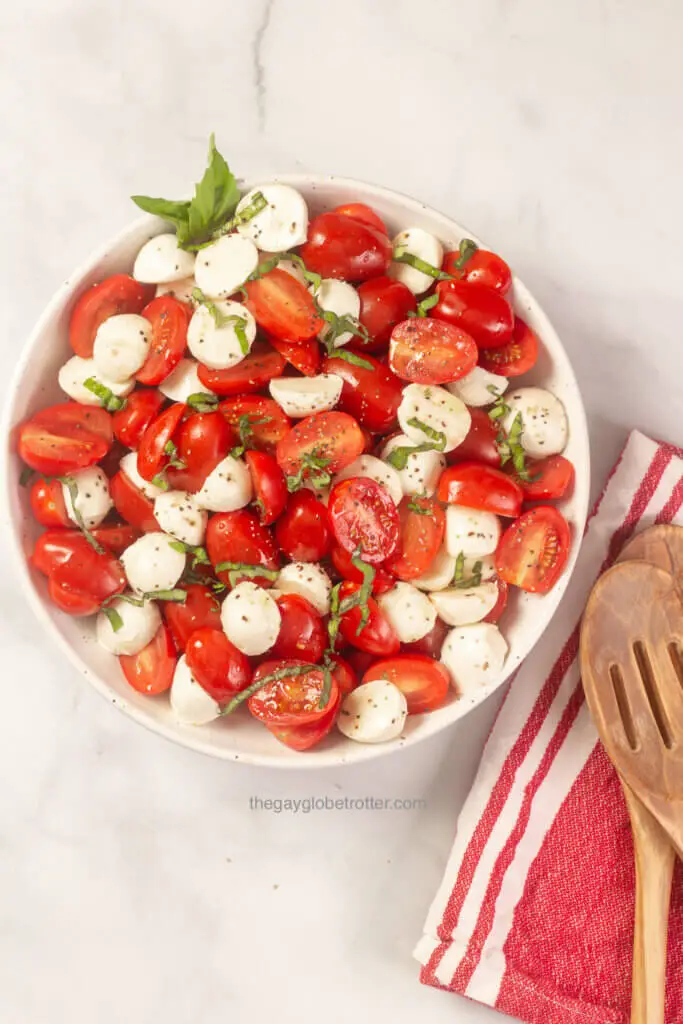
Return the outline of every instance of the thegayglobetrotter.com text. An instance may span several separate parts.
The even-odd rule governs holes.
[[[427,805],[427,799],[412,797],[341,796],[321,796],[297,798],[279,798],[249,796],[249,810],[277,813],[307,814],[316,812],[345,811],[413,811],[425,809]]]

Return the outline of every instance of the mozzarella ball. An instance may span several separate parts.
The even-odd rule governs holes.
[[[144,649],[153,639],[162,621],[157,604],[153,601],[145,601],[142,606],[134,605],[119,597],[108,606],[120,617],[122,623],[118,630],[114,630],[111,621],[104,611],[99,611],[96,622],[96,637],[99,644],[113,655],[135,655]]]
[[[553,454],[560,454],[566,446],[568,438],[568,421],[563,403],[550,392],[542,388],[534,387],[524,387],[508,394],[506,401],[509,411],[501,421],[504,430],[509,433],[517,416],[520,415],[522,424],[521,445],[529,456],[540,459]]]
[[[220,711],[220,706],[203,688],[193,677],[185,655],[181,655],[177,663],[169,695],[170,705],[176,720],[182,724],[198,726],[207,724],[219,717]]]
[[[417,578],[411,581],[414,586],[423,591],[440,591],[449,586],[453,580],[456,566],[456,557],[451,555],[443,544],[427,571]]]
[[[186,564],[186,555],[174,547],[177,543],[177,539],[162,532],[151,532],[142,536],[126,549],[121,556],[125,572],[132,589],[139,593],[144,594],[173,589],[182,575]]]
[[[443,247],[441,243],[435,236],[420,228],[414,227],[405,230],[396,235],[392,244],[395,253],[400,248],[418,257],[439,270],[443,260]],[[430,289],[434,282],[433,277],[407,264],[392,261],[389,270],[389,275],[405,284],[414,295],[419,295]]]
[[[450,505],[446,511],[446,546],[449,553],[456,557],[462,553],[467,557],[475,558],[495,553],[500,538],[501,530],[499,518],[491,513]]]
[[[155,293],[155,297],[159,297],[165,295],[169,295],[174,298],[189,305],[194,305],[193,292],[196,286],[195,277],[188,277],[181,280],[166,283],[158,284]]]
[[[204,539],[208,518],[207,512],[200,507],[192,495],[185,491],[179,490],[170,490],[162,493],[156,498],[154,506],[154,515],[162,530],[166,533],[188,545],[195,547],[201,545]]]
[[[79,525],[77,513],[79,513],[86,528],[91,529],[96,527],[102,522],[113,507],[113,501],[110,494],[108,478],[101,468],[93,466],[86,469],[71,473],[67,479],[75,483],[77,493],[73,503],[70,489],[65,483],[61,484],[65,507],[70,520]]]
[[[120,469],[135,487],[139,489],[146,497],[153,501],[160,495],[164,493],[164,489],[159,487],[141,476],[138,470],[137,463],[138,454],[137,451],[131,451],[122,458],[119,465]]]
[[[343,385],[342,378],[334,374],[323,374],[310,377],[282,377],[271,380],[268,386],[272,397],[288,416],[295,418],[305,417],[334,408],[340,397]]]
[[[238,318],[218,326],[214,317],[206,305],[200,304],[193,314],[188,327],[187,338],[189,351],[199,362],[212,369],[227,369],[241,362],[250,351],[256,336],[256,322],[246,307],[240,303],[228,300],[215,302],[215,306],[221,316]],[[239,329],[243,334],[246,350],[244,350],[238,334]]]
[[[432,593],[430,598],[439,617],[450,626],[460,626],[480,622],[490,613],[497,604],[499,592],[497,584],[492,581],[468,588],[451,588]]]
[[[250,582],[241,582],[227,596],[221,608],[221,620],[224,632],[228,638],[240,651],[249,656],[256,656],[264,653],[272,647],[277,639],[281,624],[280,611],[276,602],[268,591]]]
[[[78,356],[73,356],[61,367],[58,373],[58,382],[63,391],[71,398],[80,404],[91,406],[100,406],[101,402],[95,393],[85,387],[85,381],[92,378],[107,388],[117,397],[123,398],[130,394],[134,388],[136,381],[132,378],[122,381],[115,381],[98,374],[94,359],[85,359]]]
[[[246,282],[247,278],[256,270],[258,263],[258,250],[251,240],[238,234],[227,234],[198,253],[195,268],[195,277],[197,285],[204,294],[210,298],[227,298]]]
[[[442,387],[416,384],[409,384],[404,390],[397,414],[399,423],[403,432],[409,439],[418,444],[429,442],[431,438],[419,427],[411,422],[417,420],[445,436],[444,451],[450,451],[460,445],[469,432],[471,424],[471,416],[465,404],[457,397]]]
[[[316,563],[292,562],[285,566],[280,572],[276,585],[278,593],[287,594],[296,594],[308,600],[322,616],[329,613],[332,584],[324,569]]]
[[[360,297],[356,289],[346,282],[331,278],[322,280],[320,286],[315,293],[316,300],[322,309],[333,313],[339,317],[350,316],[357,320],[360,313]],[[354,337],[353,332],[347,331],[339,335],[335,340],[334,347],[339,348],[349,343]],[[319,336],[322,340],[330,329],[327,324],[321,331]]]
[[[450,631],[443,644],[440,660],[449,670],[454,687],[462,697],[477,691],[482,686],[490,684],[501,675],[509,647],[496,625],[488,623],[478,623],[457,627]]]
[[[93,358],[98,375],[119,382],[126,382],[138,372],[147,358],[152,335],[152,328],[148,319],[136,314],[116,314],[103,321],[96,333],[93,349]]]
[[[492,373],[482,367],[476,366],[471,372],[464,377],[446,385],[447,389],[470,407],[483,407],[493,404],[499,396],[505,393],[509,385],[507,377]]]
[[[363,743],[378,743],[397,739],[401,734],[407,713],[407,702],[404,695],[395,684],[385,680],[379,679],[359,685],[344,698],[336,725],[345,737]]]
[[[441,475],[447,464],[446,459],[440,452],[431,450],[408,455],[404,469],[397,470],[404,495],[422,495],[431,496],[435,492]],[[416,448],[415,443],[403,434],[398,434],[387,442],[382,450],[382,457],[385,461],[390,454],[398,448]]]
[[[202,394],[210,396],[214,394],[199,380],[197,362],[191,359],[183,358],[159,386],[159,390],[166,397],[172,401],[185,403],[191,395]]]
[[[200,489],[194,497],[199,507],[214,512],[228,512],[243,508],[253,499],[253,487],[251,475],[243,459],[227,456],[209,473]]]
[[[306,242],[308,229],[308,212],[307,205],[302,195],[291,186],[275,183],[255,187],[241,199],[235,212],[238,216],[248,208],[258,193],[262,194],[267,203],[265,208],[245,222],[237,226],[238,234],[250,239],[260,248],[273,253],[283,252]]]
[[[437,614],[428,597],[410,583],[400,582],[391,590],[377,597],[377,603],[402,643],[410,643],[421,639],[429,633],[435,625]]]
[[[333,480],[333,486],[344,480],[360,477],[368,478],[378,483],[386,489],[394,502],[398,504],[404,495],[399,474],[392,466],[371,455],[364,454],[360,456],[351,464],[335,476]]]
[[[179,281],[192,276],[195,264],[195,255],[180,248],[177,242],[177,236],[173,233],[165,233],[152,238],[142,246],[135,260],[132,277],[141,282],[155,284]]]

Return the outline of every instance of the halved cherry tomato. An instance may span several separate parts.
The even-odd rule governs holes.
[[[74,307],[69,323],[69,339],[74,352],[83,358],[92,357],[95,336],[101,323],[112,315],[140,313],[153,296],[154,288],[140,283],[127,274],[116,274],[92,286],[81,294]]]
[[[310,222],[307,242],[300,248],[300,254],[308,269],[327,278],[339,278],[354,282],[361,282],[386,273],[392,256],[392,247],[386,233],[356,219],[337,212],[327,212],[319,215]]]
[[[354,647],[349,646],[344,648],[344,658],[350,666],[356,677],[356,682],[361,679],[366,670],[375,662],[375,656],[367,651],[363,651]]]
[[[506,470],[520,486],[523,492],[525,501],[543,501],[560,499],[568,493],[574,483],[575,473],[573,464],[562,455],[553,455],[544,459],[538,460],[526,459],[526,467],[530,479],[522,480],[515,472],[513,468]]]
[[[298,342],[282,339],[270,334],[268,339],[273,347],[279,354],[285,360],[306,376],[313,376],[319,372],[321,360],[321,349],[317,337]]]
[[[513,518],[519,515],[524,498],[521,487],[508,475],[493,467],[473,462],[462,462],[447,468],[440,477],[437,489],[437,496],[439,501]]]
[[[526,512],[504,532],[495,555],[495,564],[498,575],[507,583],[515,585],[528,592],[545,594],[552,588],[562,573],[567,561],[571,539],[569,525],[560,512],[552,506],[537,506]]]
[[[38,538],[33,552],[30,558],[31,565],[48,577],[54,568],[71,557],[76,547],[80,545],[85,539],[77,529],[55,529],[47,529]]]
[[[363,583],[363,575],[352,561],[353,554],[335,543],[331,549],[330,554],[333,565],[339,574],[346,580],[357,583]],[[396,582],[395,578],[381,566],[376,566],[372,589],[373,594],[378,595],[385,593],[394,587]]]
[[[356,477],[339,482],[331,492],[328,507],[328,513],[333,533],[338,544],[350,553],[359,550],[361,560],[375,566],[390,558],[396,550],[399,542],[400,522],[396,505],[386,489],[375,481],[364,477]]]
[[[118,557],[133,543],[140,537],[140,531],[128,523],[113,522],[115,523],[106,523],[90,530],[91,534],[99,544],[105,547],[113,554]]]
[[[252,678],[252,670],[249,660],[228,638],[222,630],[204,627],[194,631],[188,639],[185,651],[189,668],[194,678],[213,699],[219,703],[227,702],[250,683]]]
[[[109,450],[103,458],[98,463],[99,467],[108,478],[114,475],[119,469],[122,458],[130,452],[119,441],[114,440]]]
[[[226,399],[220,403],[219,410],[233,429],[238,430],[241,418],[247,416],[251,427],[250,446],[270,451],[287,435],[291,428],[291,422],[276,402],[269,398],[253,395]]]
[[[514,315],[511,307],[507,300],[498,292],[479,284],[457,281],[440,281],[436,287],[438,302],[429,312],[432,317],[448,322],[462,329],[473,338],[480,350],[500,347],[511,340],[513,331]]]
[[[258,513],[261,524],[265,526],[270,525],[278,519],[287,505],[288,493],[286,482],[283,474],[275,458],[267,453],[258,451],[247,451],[244,456],[246,464],[249,470],[255,496]]]
[[[259,327],[273,336],[297,343],[316,336],[324,326],[324,322],[318,313],[313,298],[305,286],[299,281],[282,269],[275,268],[264,276],[245,284],[247,296],[243,303],[254,317]]]
[[[458,327],[444,321],[431,318],[414,317],[406,320],[394,327],[391,337],[389,363],[391,368],[401,379],[426,385],[447,383],[459,379],[471,372],[477,362],[477,347],[471,336]]]
[[[124,471],[119,471],[110,481],[110,493],[116,509],[119,514],[128,524],[143,532],[157,532],[160,527],[154,516],[154,503],[144,495],[142,491],[134,485]]]
[[[479,365],[491,372],[510,378],[518,376],[527,372],[535,365],[538,355],[539,342],[537,336],[521,318],[517,316],[515,320],[512,339],[505,345],[499,348],[481,351],[479,358]]]
[[[276,457],[281,468],[286,476],[295,475],[300,469],[304,468],[311,457],[323,462],[325,472],[332,474],[340,471],[352,463],[364,451],[365,439],[357,421],[347,414],[338,412],[326,412],[313,415],[296,424],[277,445]]]
[[[490,623],[497,623],[501,617],[507,605],[509,590],[508,585],[504,579],[497,576],[492,580],[498,586],[498,598],[496,604],[483,621]]]
[[[166,450],[170,442],[175,443],[175,436],[181,421],[189,408],[184,403],[175,403],[163,412],[147,427],[140,440],[137,459],[137,470],[143,478],[150,481],[170,464],[171,456]]]
[[[136,375],[138,382],[147,385],[157,385],[167,378],[180,361],[186,349],[187,343],[187,329],[193,312],[188,305],[167,294],[157,297],[143,309],[142,314],[152,324],[152,337],[147,357],[142,367]]]
[[[51,406],[41,410],[21,425],[18,437],[18,452],[24,462],[38,472],[47,476],[65,475],[93,465],[105,456],[113,440],[112,420],[110,414],[101,408],[81,405],[74,401]]]
[[[467,261],[462,269],[458,269],[457,261],[460,257],[460,251],[448,252],[444,256],[443,270],[460,280],[485,286],[496,291],[504,296],[508,292],[512,283],[512,275],[509,267],[505,261],[494,253],[486,250],[478,249]]]
[[[500,431],[500,426],[496,421],[492,420],[484,409],[478,408],[469,408],[471,419],[471,426],[463,442],[446,455],[447,461],[452,464],[462,461],[473,461],[485,463],[499,469],[501,462],[500,452],[496,442]]]
[[[385,433],[395,428],[397,421],[397,411],[401,402],[404,385],[389,368],[367,353],[363,353],[361,358],[371,366],[370,370],[337,357],[327,357],[323,363],[322,372],[334,374],[342,378],[344,382],[338,405],[340,409],[354,417],[361,426],[373,432]]]
[[[237,563],[253,567],[262,567],[267,570],[278,570],[280,562],[278,549],[270,532],[260,524],[256,516],[246,508],[234,511],[216,514],[209,519],[206,535],[206,545],[209,556],[214,567],[223,562]],[[273,586],[273,580],[263,576],[252,576],[249,572],[235,581],[249,580],[265,588]],[[227,569],[217,574],[223,582],[230,583]]]
[[[417,714],[434,710],[443,704],[448,693],[450,682],[449,672],[444,665],[425,655],[414,654],[404,655],[378,660],[363,676],[362,683],[378,680],[387,680],[399,688],[406,698],[409,714]]]
[[[358,292],[361,302],[359,321],[369,334],[369,340],[356,336],[353,342],[355,347],[369,351],[377,351],[387,347],[394,327],[408,318],[408,314],[416,310],[416,298],[405,284],[387,276],[381,276],[365,282],[359,286]]]
[[[262,662],[254,673],[254,683],[285,669],[295,669],[299,667],[308,670],[273,680],[265,684],[248,699],[248,707],[253,716],[271,726],[278,727],[309,724],[320,720],[337,704],[339,696],[338,684],[333,675],[329,699],[321,709],[320,703],[325,683],[323,670],[301,659],[275,659]]]
[[[341,695],[344,696],[353,690],[357,684],[358,680],[356,674],[351,665],[347,660],[336,654],[330,657],[330,661],[333,675],[337,682]]]
[[[310,602],[298,595],[292,594],[277,595],[276,600],[281,616],[281,624],[279,633],[275,643],[269,653],[273,658],[302,659],[314,664],[320,660],[326,647],[327,636],[321,616]]]
[[[388,656],[398,653],[401,644],[393,628],[372,596],[368,600],[369,617],[367,624],[358,632],[361,622],[361,607],[355,606],[341,616],[340,632],[345,642],[363,651],[379,656]],[[357,583],[344,582],[339,589],[340,603],[361,589]]]
[[[93,614],[100,609],[104,601],[120,593],[125,589],[127,581],[122,564],[108,551],[98,553],[83,535],[77,533],[67,541],[62,537],[62,544],[68,543],[69,548],[61,558],[53,563],[48,576],[49,581],[48,592],[54,603],[66,613],[77,616]]]
[[[68,515],[63,495],[62,485],[59,480],[50,480],[38,479],[33,482],[30,490],[29,497],[32,512],[38,523],[47,527],[72,526],[73,524]]]
[[[209,587],[202,584],[190,584],[184,586],[187,596],[184,602],[165,601],[161,603],[162,612],[179,652],[184,652],[191,635],[198,630],[208,629],[215,630],[222,630],[220,603]]]
[[[373,228],[388,235],[386,226],[378,214],[369,206],[363,203],[348,203],[336,207],[332,212],[350,217],[362,223],[367,224]]]
[[[169,466],[166,471],[168,482],[172,488],[194,492],[198,491],[209,474],[227,455],[237,440],[235,433],[219,411],[204,413],[194,413],[182,422],[174,435],[174,442],[176,446],[176,458],[184,464],[184,468]]]
[[[434,627],[423,637],[416,641],[401,644],[401,652],[403,653],[427,655],[431,658],[439,660],[444,641],[449,631],[449,627],[441,619],[437,618]]]
[[[275,535],[278,545],[285,556],[293,561],[314,562],[320,561],[328,554],[332,541],[332,536],[326,507],[319,501],[311,490],[304,488],[292,494],[286,507],[275,527]]]
[[[138,388],[127,398],[125,407],[114,413],[112,420],[114,435],[116,439],[128,448],[137,449],[140,443],[142,435],[161,410],[165,402],[165,396],[156,389],[149,388]]]
[[[309,749],[318,743],[329,734],[336,720],[340,705],[342,696],[339,691],[335,700],[330,700],[323,715],[315,721],[300,725],[271,725],[266,723],[269,732],[282,743],[294,750],[301,751]]]
[[[257,340],[248,355],[238,364],[227,369],[212,369],[200,363],[198,365],[198,377],[202,384],[211,391],[220,396],[238,396],[259,391],[271,380],[281,376],[285,368],[285,360],[282,355],[264,342]]]
[[[171,634],[163,622],[148,645],[135,655],[119,656],[119,663],[128,682],[136,691],[148,695],[158,695],[168,690],[172,684],[177,658]]]
[[[440,504],[432,498],[413,496],[404,496],[398,508],[400,520],[400,538],[398,547],[394,553],[384,564],[384,568],[400,579],[405,581],[414,579],[426,572],[440,549],[445,531],[445,514]]]

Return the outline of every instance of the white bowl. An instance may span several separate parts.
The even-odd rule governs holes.
[[[47,599],[44,578],[31,570],[26,560],[41,529],[30,518],[27,491],[19,486],[20,467],[14,445],[16,426],[41,407],[66,399],[57,386],[57,370],[71,353],[67,336],[68,317],[76,297],[90,284],[114,272],[129,271],[141,244],[164,228],[162,221],[148,216],[140,218],[87,260],[54,295],[27,343],[14,380],[5,416],[4,522],[30,604],[46,634],[54,638],[77,669],[108,700],[137,721],[176,742],[216,757],[281,767],[314,767],[356,762],[385,754],[434,734],[464,716],[507,679],[542,635],[556,610],[573,570],[586,519],[589,488],[589,447],[584,410],[577,383],[565,350],[544,312],[517,277],[514,282],[515,308],[543,340],[543,349],[536,367],[521,381],[546,386],[564,402],[571,428],[566,454],[576,467],[576,484],[572,495],[560,506],[573,527],[573,545],[567,570],[549,595],[540,597],[515,591],[501,626],[511,648],[503,675],[472,697],[452,701],[433,713],[409,718],[403,738],[388,744],[364,745],[345,739],[337,730],[310,752],[296,753],[282,745],[246,713],[202,727],[181,726],[173,720],[166,696],[147,698],[128,687],[116,659],[94,643],[92,620],[74,619],[62,614]],[[383,218],[392,234],[407,226],[419,226],[437,235],[448,247],[455,247],[463,237],[475,237],[449,218],[416,201],[389,190],[350,179],[299,174],[277,179],[297,187],[306,197],[312,214],[352,201],[367,201]]]

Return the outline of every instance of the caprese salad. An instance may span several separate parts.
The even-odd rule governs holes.
[[[511,585],[540,595],[550,590],[564,569],[570,544],[570,528],[553,502],[571,489],[574,469],[562,453],[569,437],[566,411],[557,396],[518,380],[536,361],[540,340],[512,308],[512,274],[503,259],[466,239],[450,250],[423,228],[407,226],[392,238],[377,212],[358,201],[310,217],[304,196],[286,184],[266,183],[243,194],[211,139],[209,166],[191,202],[134,197],[138,206],[163,218],[172,227],[144,242],[131,268],[88,287],[74,302],[68,332],[72,353],[57,374],[66,400],[35,413],[17,432],[33,516],[45,527],[31,558],[56,606],[70,616],[96,616],[96,640],[117,659],[130,686],[157,699],[166,693],[178,722],[195,726],[249,712],[280,741],[297,750],[312,748],[336,726],[350,740],[373,743],[399,738],[407,715],[425,713],[493,681],[503,670],[508,646],[499,627]]]

